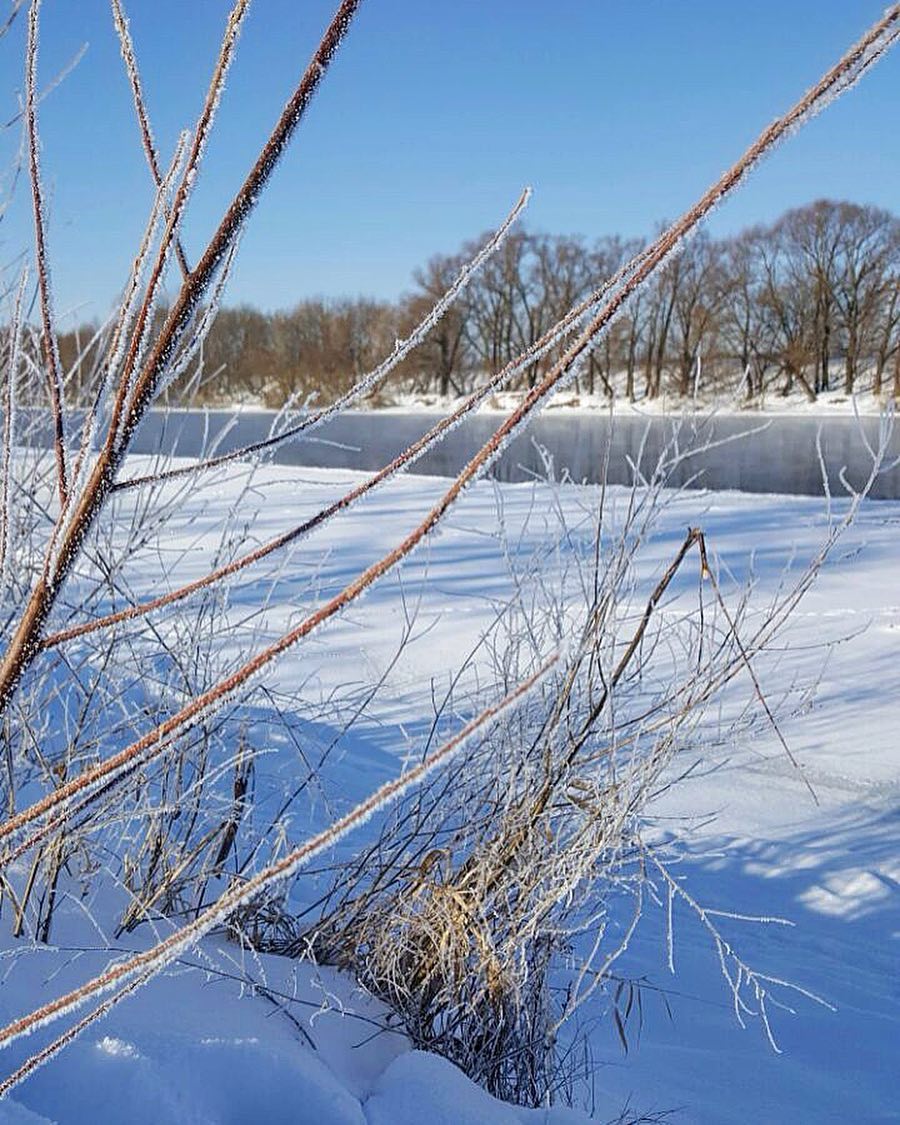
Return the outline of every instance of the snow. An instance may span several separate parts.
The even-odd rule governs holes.
[[[560,391],[546,409],[562,410],[567,414],[578,411],[608,414],[611,408],[623,415],[634,413],[671,416],[680,413],[692,413],[698,409],[751,416],[755,414],[825,416],[863,414],[880,414],[892,401],[890,378],[886,380],[881,394],[874,393],[870,374],[857,378],[854,393],[848,395],[843,388],[843,371],[839,364],[832,364],[830,375],[832,389],[820,391],[812,402],[799,385],[787,393],[783,393],[783,379],[772,384],[762,396],[746,401],[743,385],[728,386],[727,381],[709,388],[702,384],[691,398],[663,390],[655,399],[643,397],[640,376],[635,379],[637,394],[634,403],[627,397],[625,372],[618,372],[612,377],[613,400],[602,390],[592,394],[582,387]],[[373,411],[430,412],[451,410],[461,399],[432,392],[413,392],[388,386],[382,389],[378,397],[366,405]],[[493,394],[482,409],[505,413],[519,405],[526,392],[521,390],[502,390]],[[257,409],[263,404],[248,402],[233,407]]]
[[[723,932],[753,965],[814,992],[835,1009],[795,995],[796,1014],[772,1011],[778,1055],[755,1023],[741,1029],[709,940],[689,910],[674,906],[674,977],[667,970],[665,909],[650,909],[616,972],[644,981],[641,1028],[630,1024],[627,1054],[602,1006],[592,1014],[590,1045],[596,1072],[580,1094],[599,1121],[616,1120],[626,1105],[633,1114],[670,1112],[673,1122],[875,1122],[895,1119],[900,1040],[898,953],[900,938],[900,745],[900,589],[897,578],[900,503],[865,503],[796,614],[783,646],[760,669],[773,696],[819,677],[816,700],[782,721],[782,731],[816,791],[816,805],[771,731],[726,750],[658,800],[653,810],[659,837],[679,836],[676,873],[696,899],[719,910],[790,919],[791,927],[719,919]],[[445,1060],[409,1049],[382,1007],[336,971],[275,957],[256,957],[222,937],[207,938],[198,950],[120,1005],[0,1104],[0,1123],[260,1123],[575,1125],[586,1117],[575,1109],[523,1110],[493,1100]],[[457,690],[476,685],[485,657],[478,645],[510,589],[506,555],[510,543],[523,557],[547,543],[561,508],[576,536],[587,532],[593,488],[483,483],[471,489],[438,538],[370,592],[362,603],[280,661],[268,684],[313,707],[339,690],[386,675],[385,685],[329,763],[329,786],[316,815],[347,806],[396,772],[407,754],[416,752],[455,670],[475,652]],[[828,519],[822,499],[700,491],[674,495],[642,557],[647,581],[670,559],[689,526],[701,526],[725,581],[754,579],[753,605],[765,606],[784,578],[816,554]],[[271,637],[294,621],[310,597],[322,601],[395,542],[447,485],[436,478],[399,478],[315,538],[231,587],[228,612],[241,622],[274,582],[264,617],[249,617],[242,636]],[[153,944],[149,927],[116,942],[105,930],[103,902],[65,901],[51,948],[39,952],[7,937],[0,964],[0,1018],[7,1021],[101,969],[111,956]],[[253,470],[254,538],[274,536],[362,478],[350,471],[271,466]],[[203,574],[246,467],[192,488],[185,517],[167,545],[182,581]],[[258,800],[271,802],[288,751],[273,742],[258,781]],[[36,1036],[5,1051],[4,1074],[37,1047]],[[159,580],[151,565],[133,576],[134,593],[147,595]],[[334,734],[324,712],[318,739],[326,746]],[[146,471],[148,459],[133,458],[128,474]],[[608,504],[622,504],[624,491],[613,487]]]

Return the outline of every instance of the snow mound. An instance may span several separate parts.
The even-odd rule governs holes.
[[[420,1125],[427,1118],[428,1125],[581,1125],[590,1121],[585,1115],[568,1109],[532,1110],[511,1106],[488,1095],[447,1060],[421,1051],[409,1051],[396,1058],[376,1081],[372,1093],[362,1104],[336,1075],[306,1047],[297,1043],[293,1050],[257,1040],[217,1038],[196,1039],[173,1035],[142,1039],[140,1045],[114,1036],[84,1037],[54,1063],[52,1078],[49,1071],[27,1092],[42,1109],[39,1113],[12,1099],[0,1103],[0,1125],[67,1125],[72,1122],[110,1125],[234,1125]]]
[[[368,1125],[422,1125],[427,1111],[428,1125],[580,1125],[591,1120],[583,1114],[569,1109],[529,1110],[503,1103],[472,1083],[456,1066],[441,1057],[420,1051],[410,1051],[396,1058],[382,1074],[364,1108]]]

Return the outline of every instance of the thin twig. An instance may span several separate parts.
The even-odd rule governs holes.
[[[57,485],[61,507],[66,508],[68,496],[68,482],[63,411],[63,383],[53,310],[45,227],[45,207],[40,165],[36,110],[37,61],[40,0],[30,0],[26,53],[25,108],[35,241],[36,265],[41,314],[41,341],[54,433],[54,451],[57,468]]]
[[[122,6],[121,0],[111,0],[112,11],[115,28],[119,38],[121,51],[132,93],[142,145],[156,188],[162,189],[163,179],[149,118],[133,41],[130,32],[129,23]],[[175,252],[184,280],[187,280],[191,272],[181,240],[177,239],[175,243]]]

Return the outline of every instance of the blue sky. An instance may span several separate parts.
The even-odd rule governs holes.
[[[536,189],[527,222],[558,233],[643,235],[679,212],[882,13],[884,0],[631,0],[364,0],[358,21],[246,234],[228,300],[278,309],[313,294],[395,296],[410,286],[412,271],[435,252],[449,252],[499,221],[526,182]],[[89,50],[77,68],[40,107],[46,180],[51,202],[50,242],[59,311],[80,317],[103,314],[124,280],[152,195],[105,0],[44,0],[40,72],[47,80],[87,41]],[[899,48],[854,90],[778,151],[712,220],[713,233],[729,233],[816,197],[847,198],[900,211],[900,143],[896,121],[900,97]],[[194,259],[298,77],[333,9],[326,0],[254,0],[184,238]],[[191,125],[200,107],[229,3],[224,0],[131,0],[128,7],[157,138],[168,157],[180,128]],[[2,117],[12,117],[21,83],[22,22],[0,46]],[[1,260],[10,261],[30,235],[26,193],[21,190],[0,229]],[[17,142],[14,128],[0,138],[7,161]]]

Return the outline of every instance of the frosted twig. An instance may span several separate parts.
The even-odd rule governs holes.
[[[358,8],[359,0],[343,0],[276,125],[188,281],[182,287],[151,352],[133,383],[132,376],[143,341],[150,310],[164,271],[166,255],[177,232],[196,172],[192,159],[199,159],[206,133],[212,119],[248,0],[237,0],[226,30],[216,69],[185,171],[174,201],[115,394],[107,436],[58,545],[51,574],[49,556],[44,575],[34,587],[0,665],[0,714],[5,709],[19,680],[33,661],[38,639],[62,585],[105,504],[133,436],[157,392],[187,328],[299,124],[338,49]]]
[[[124,363],[117,395],[114,402],[107,447],[125,449],[135,428],[155,395],[156,386],[176,349],[181,335],[205,288],[210,284],[225,252],[205,271],[205,277],[190,275],[183,285],[180,296],[161,333],[148,365],[155,377],[151,379],[146,368],[138,375],[137,369],[156,294],[163,277],[169,253],[177,239],[186,208],[193,191],[229,68],[233,59],[240,30],[251,0],[236,0],[228,19],[217,60],[200,116],[196,125],[181,178],[173,200],[132,338]],[[194,295],[189,308],[180,307],[188,294]],[[119,424],[124,415],[125,432],[119,435]]]
[[[114,23],[119,39],[121,52],[130,84],[143,148],[156,188],[161,190],[163,182],[158,156],[149,119],[133,42],[130,33],[129,23],[122,6],[121,0],[111,0],[112,11]],[[184,280],[188,279],[190,268],[181,241],[177,239],[175,245],[175,251]]]
[[[41,312],[41,344],[54,430],[54,451],[57,469],[57,485],[61,507],[65,507],[68,499],[68,474],[66,462],[66,441],[63,405],[62,375],[53,309],[51,281],[46,239],[46,217],[40,164],[36,109],[37,63],[40,0],[30,0],[26,54],[25,95],[25,110],[35,241],[36,269]]]
[[[58,1037],[25,1060],[22,1065],[0,1082],[0,1100],[38,1069],[50,1061],[92,1024],[103,1017],[122,1000],[142,987],[150,978],[151,974],[137,977],[129,981],[119,990],[105,999],[90,1012]]]
[[[22,305],[27,282],[27,267],[22,272],[13,308],[12,320],[8,331],[9,345],[9,354],[2,409],[3,415],[3,426],[0,471],[0,592],[5,589],[12,548],[12,510],[11,505],[12,493],[11,462],[12,446],[15,439],[16,391],[20,358],[22,326]]]
[[[102,376],[84,422],[81,446],[73,473],[73,491],[77,491],[91,448],[102,427],[105,401],[120,374],[130,333],[143,295],[143,280],[153,245],[168,204],[168,196],[183,165],[187,148],[188,134],[182,131],[168,172],[160,179],[145,229],[139,245],[119,307],[119,312],[107,346],[107,355]],[[146,341],[146,330],[143,345]]]
[[[84,42],[71,58],[41,90],[36,96],[35,104],[40,105],[74,70],[79,64],[87,52],[88,44]],[[6,129],[11,127],[22,119],[25,113],[24,108],[0,125],[0,129]],[[0,39],[8,27],[10,20],[4,28],[0,28]],[[15,5],[16,11],[25,4],[23,0]]]
[[[714,917],[730,916],[727,912],[711,911],[700,904],[680,881],[674,878],[653,850],[644,848],[642,853],[662,878],[670,896],[679,898],[688,906],[704,927],[713,942],[718,957],[721,973],[729,988],[738,1022],[744,1026],[743,1016],[758,1016],[771,1046],[776,1053],[781,1053],[771,1028],[765,1005],[769,987],[778,987],[797,994],[823,1007],[834,1010],[834,1006],[814,992],[787,980],[758,972],[750,967],[724,938],[713,921]],[[755,1011],[744,999],[744,988],[749,988],[757,1006]],[[775,923],[786,924],[784,919],[772,919]],[[751,918],[755,922],[765,922],[769,919]]]
[[[0,39],[8,33],[16,18],[18,13],[24,5],[27,0],[11,0],[10,10],[4,22],[0,27]]]

